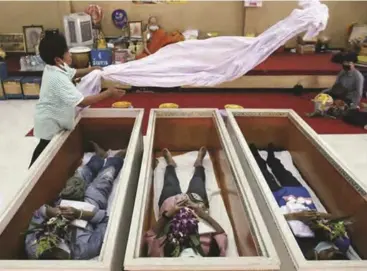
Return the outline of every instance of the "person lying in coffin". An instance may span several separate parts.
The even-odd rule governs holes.
[[[275,157],[275,148],[273,144],[269,144],[267,150],[268,155],[266,161],[261,157],[255,145],[250,143],[249,147],[265,179],[289,225],[304,256],[309,260],[348,260],[346,254],[350,246],[350,240],[345,227],[349,221],[339,218],[333,217],[332,215],[318,212],[310,194],[306,188],[287,170],[279,159]],[[269,165],[271,172],[267,169]]]
[[[26,234],[25,244],[27,256],[31,259],[56,259],[61,260],[66,259],[87,260],[98,256],[102,245],[108,221],[107,209],[108,199],[112,189],[113,183],[122,167],[127,150],[120,151],[112,157],[107,157],[107,153],[96,144],[92,142],[95,152],[91,159],[85,165],[81,165],[75,172],[74,176],[67,180],[66,186],[61,192],[54,206],[44,205],[34,212],[30,225]],[[60,206],[61,200],[69,200],[81,202],[92,207],[93,211],[85,211],[84,208],[78,209],[72,207]],[[71,222],[83,220],[87,222],[84,227],[76,226]]]
[[[208,214],[209,208],[208,198],[205,185],[205,170],[203,166],[203,160],[207,152],[206,148],[202,147],[199,151],[197,158],[194,164],[195,170],[186,194],[182,193],[177,175],[175,170],[176,164],[171,154],[168,149],[163,149],[163,155],[167,163],[164,178],[164,185],[158,202],[160,217],[154,226],[145,233],[145,240],[148,247],[148,256],[153,257],[222,257],[226,255],[227,245],[227,235],[221,226]],[[214,232],[199,234],[199,223],[205,223],[213,229]]]

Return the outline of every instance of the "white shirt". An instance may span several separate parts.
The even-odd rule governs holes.
[[[308,201],[309,201],[309,199],[301,198],[303,197],[297,198],[293,197],[293,198],[288,199],[287,204],[280,207],[282,213],[285,214],[294,213],[312,210],[303,204]],[[303,222],[302,221],[294,220],[289,220],[288,223],[293,233],[296,237],[307,238],[309,238],[314,237],[314,233],[310,228],[310,227]]]
[[[36,137],[41,139],[50,140],[58,133],[63,130],[73,130],[75,123],[76,106],[85,98],[72,83],[72,78],[75,76],[76,70],[65,65],[65,71],[56,66],[46,65],[43,74],[39,100],[36,106],[34,121],[35,121],[34,128],[34,132]]]

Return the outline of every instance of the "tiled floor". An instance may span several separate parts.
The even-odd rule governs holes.
[[[17,101],[0,101],[0,197],[0,213],[3,210],[24,183],[25,178],[32,153],[37,143],[36,139],[32,137],[25,137],[25,134],[33,127],[33,114],[36,101],[29,100],[27,101]],[[323,139],[328,143],[343,162],[363,183],[367,190],[367,135],[323,135]]]

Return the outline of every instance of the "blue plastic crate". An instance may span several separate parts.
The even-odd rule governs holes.
[[[11,76],[13,77],[9,77],[4,80],[3,81],[3,87],[6,99],[23,99],[23,92],[22,88],[21,81],[23,77],[21,76]]]
[[[99,66],[104,67],[112,64],[112,50],[110,49],[92,49],[91,54],[92,66]]]
[[[4,80],[8,77],[7,68],[7,64],[4,62],[0,62],[0,80]]]
[[[41,85],[41,79],[43,78],[36,76],[30,76],[26,77],[23,77],[21,80],[23,94],[25,99],[38,99],[39,97],[39,93]]]

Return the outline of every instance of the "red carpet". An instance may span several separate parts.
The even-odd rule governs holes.
[[[339,73],[340,69],[340,65],[331,62],[332,54],[319,54],[303,55],[288,53],[282,53],[280,54],[275,54],[271,56],[262,63],[249,72],[247,75],[335,75]]]
[[[123,100],[130,101],[135,108],[145,108],[145,115],[143,123],[145,132],[148,121],[150,108],[158,108],[161,103],[169,102],[176,103],[182,108],[218,108],[222,109],[226,104],[237,104],[241,105],[245,108],[261,108],[294,109],[318,134],[358,134],[367,132],[363,129],[349,125],[340,120],[335,120],[319,118],[312,119],[305,117],[305,112],[313,112],[313,105],[310,100],[316,95],[313,93],[297,97],[289,93],[141,93],[135,94],[127,94]],[[114,100],[107,100],[96,105],[95,108],[106,108],[110,107]],[[30,131],[26,136],[32,136],[34,131]]]

